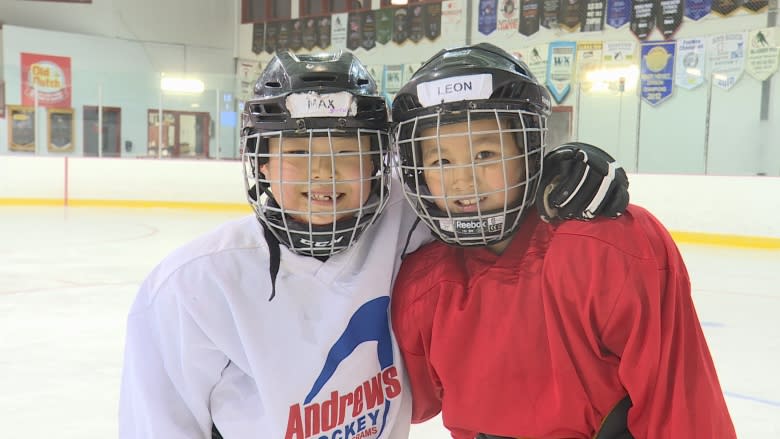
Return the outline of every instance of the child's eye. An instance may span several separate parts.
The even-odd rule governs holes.
[[[306,150],[301,149],[298,149],[294,150],[288,150],[284,151],[284,154],[291,155],[304,155],[308,154],[308,151]]]
[[[496,156],[497,154],[493,151],[481,151],[479,152],[478,152],[475,158],[477,160],[487,160],[492,158]]]
[[[448,159],[443,158],[440,160],[436,160],[429,164],[431,165],[428,166],[432,167],[445,166],[451,163],[450,162]]]

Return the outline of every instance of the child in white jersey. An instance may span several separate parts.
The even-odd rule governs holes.
[[[390,191],[388,108],[364,66],[349,53],[297,56],[287,52],[277,54],[263,72],[242,116],[242,154],[248,199],[256,214],[232,221],[178,249],[158,265],[143,283],[129,316],[120,403],[120,439],[222,437],[226,438],[407,438],[411,406],[400,354],[390,330],[388,314],[389,297],[405,243],[410,252],[431,238],[423,227],[407,236],[416,217],[397,191]],[[594,194],[582,194],[575,205],[586,206]]]

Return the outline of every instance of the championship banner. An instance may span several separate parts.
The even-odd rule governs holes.
[[[692,20],[696,21],[702,18],[710,13],[712,6],[712,0],[685,0],[684,15]]]
[[[460,0],[446,0],[442,2],[442,33],[445,35],[451,35],[456,32],[461,32],[460,27],[461,17],[465,16]]]
[[[362,18],[361,26],[362,30],[361,45],[365,50],[372,50],[376,45],[376,21],[374,11],[365,11],[361,13],[361,20]]]
[[[676,64],[675,68],[676,72],[675,79],[675,85],[682,88],[690,90],[695,88],[703,84],[705,75],[705,65],[706,55],[705,48],[706,42],[704,38],[692,38],[679,40],[677,44],[675,60]]]
[[[317,44],[318,39],[317,18],[311,17],[304,20],[302,35],[302,46],[307,50],[311,51]]]
[[[277,42],[278,30],[279,22],[270,22],[265,24],[265,50],[267,53],[272,54],[276,51],[277,47]]]
[[[497,0],[479,0],[478,31],[484,35],[488,35],[494,32],[497,26]]]
[[[424,63],[415,63],[405,64],[404,66],[402,78],[402,83],[406,83],[410,80],[413,75]]]
[[[662,33],[664,39],[672,39],[673,35],[678,31],[682,23],[684,8],[684,0],[660,0],[657,9],[657,19],[656,21],[658,30]]]
[[[518,32],[522,35],[527,36],[531,36],[539,31],[540,23],[540,0],[520,0],[520,9],[521,9],[518,27]]]
[[[500,9],[499,7],[497,22],[497,27],[499,31],[509,31],[513,32],[519,27],[520,13],[520,9],[518,6],[517,0],[499,0]]]
[[[326,49],[331,46],[332,22],[330,16],[325,16],[318,19],[318,42],[317,46],[323,49]]]
[[[712,11],[722,16],[728,16],[734,12],[739,8],[742,0],[712,0]]]
[[[290,46],[291,23],[288,21],[279,22],[279,24],[276,45],[276,50],[280,51],[288,49]]]
[[[386,8],[380,9],[374,11],[376,22],[376,41],[381,44],[386,44],[392,39],[393,23],[393,9]]]
[[[384,65],[378,64],[370,64],[365,66],[369,73],[375,81],[377,86],[377,90],[381,93],[385,92],[384,83]]]
[[[631,81],[631,86],[635,85],[636,78],[632,71],[638,63],[636,61],[636,55],[637,43],[634,41],[605,41],[603,47],[602,68],[608,72],[616,72],[611,77],[607,78],[608,88],[621,93],[625,91],[627,81]]]
[[[632,32],[639,40],[643,40],[647,39],[655,26],[655,0],[634,0],[633,4],[630,28]]]
[[[764,10],[768,8],[768,0],[746,0],[742,5],[743,8],[753,13],[763,12]]]
[[[713,84],[723,89],[728,90],[735,85],[741,76],[744,70],[745,52],[745,33],[741,32],[719,35],[711,37],[708,56],[709,62],[709,71],[711,72]]]
[[[441,35],[442,21],[442,3],[432,3],[424,5],[425,9],[425,37],[432,41],[437,39]]]
[[[603,48],[603,41],[578,41],[576,48],[576,58],[577,80],[580,84],[580,89],[587,92],[592,88],[593,80],[591,77],[593,72],[600,70],[602,68]]]
[[[651,105],[656,106],[670,97],[673,92],[675,41],[665,42],[650,42],[642,43],[641,50],[640,91],[641,99]]]
[[[21,53],[21,84],[22,106],[34,106],[36,91],[38,105],[43,107],[70,108],[71,104],[72,86],[71,61],[70,57],[65,57],[27,53]]]
[[[585,7],[583,10],[582,27],[581,32],[599,32],[604,30],[605,11],[606,5],[606,0],[585,0]]]
[[[348,16],[347,21],[347,39],[346,46],[349,50],[353,51],[362,45],[362,17],[360,12],[354,12],[352,13],[347,13]]]
[[[546,84],[555,100],[559,105],[569,93],[572,80],[574,73],[575,62],[576,42],[555,41],[549,44],[547,68]]]
[[[541,26],[550,29],[558,29],[559,25],[559,18],[560,4],[561,0],[540,0],[542,3],[542,11],[541,18],[540,22]]]
[[[384,83],[385,91],[389,93],[394,93],[398,91],[401,87],[403,83],[403,72],[404,66],[399,64],[397,65],[385,65],[384,72]]]
[[[265,37],[265,23],[253,23],[252,42],[252,53],[259,54],[263,52],[265,43],[264,39]]]
[[[300,50],[302,46],[302,34],[303,20],[299,19],[295,19],[290,22],[290,27],[291,27],[289,48],[296,52]]]
[[[239,59],[237,63],[238,81],[239,82],[240,98],[243,100],[252,96],[254,92],[254,86],[260,75],[261,71],[261,64],[256,61],[244,59]]]
[[[403,44],[408,38],[408,32],[409,34],[408,25],[407,12],[406,8],[399,8],[394,10],[393,40],[397,44]]]
[[[565,0],[560,3],[560,9],[559,24],[560,28],[569,32],[576,32],[580,30],[582,25],[582,10],[585,0]]]
[[[777,28],[773,27],[755,30],[750,32],[748,38],[746,71],[752,76],[758,80],[763,81],[767,79],[778,70],[778,64],[780,63],[777,33]]]
[[[332,14],[331,19],[331,27],[330,42],[334,49],[347,48],[347,43],[349,20],[349,13],[340,13],[338,14]]]
[[[540,83],[541,79],[546,77],[547,72],[548,44],[542,44],[521,49],[513,53],[523,61],[524,61],[529,68],[531,72]]]
[[[424,11],[423,5],[416,4],[418,5],[409,5],[407,14],[409,29],[409,38],[412,42],[417,43],[423,39],[425,34]]]
[[[627,24],[630,20],[633,7],[632,0],[607,0],[607,23],[610,27],[619,28]]]

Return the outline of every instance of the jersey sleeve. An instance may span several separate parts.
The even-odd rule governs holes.
[[[735,438],[736,434],[728,412],[716,372],[692,299],[689,278],[680,254],[668,234],[663,230],[660,238],[665,255],[647,259],[637,259],[629,268],[626,280],[602,332],[602,340],[606,348],[620,358],[619,376],[633,403],[628,416],[629,429],[636,438],[674,438],[681,437]]]
[[[210,438],[212,425],[209,409],[209,395],[227,361],[220,355],[201,355],[202,349],[208,342],[191,317],[179,303],[174,295],[161,294],[150,304],[143,303],[147,292],[143,285],[133,309],[128,317],[120,394],[119,413],[119,439],[137,439],[159,437],[174,439]]]
[[[442,388],[434,370],[427,359],[426,351],[430,345],[430,339],[423,335],[431,331],[424,331],[420,325],[431,321],[429,313],[434,304],[433,294],[419,295],[416,285],[413,267],[415,258],[411,258],[404,262],[396,282],[393,292],[391,311],[393,330],[401,352],[410,382],[413,402],[412,411],[412,423],[420,423],[434,417],[441,411],[442,393]]]

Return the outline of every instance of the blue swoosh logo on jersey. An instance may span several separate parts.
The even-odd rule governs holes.
[[[393,364],[393,348],[388,319],[389,296],[382,296],[365,303],[352,316],[343,333],[331,347],[322,370],[305,400],[305,404],[309,404],[322,389],[335,372],[338,366],[362,343],[372,341],[377,341],[377,353],[381,371]],[[386,398],[383,424],[377,437],[381,437],[389,410],[391,401]]]

